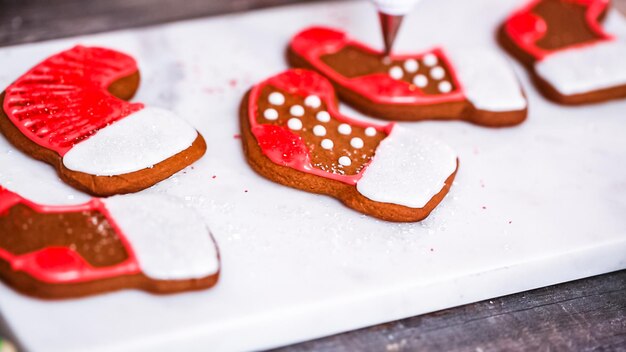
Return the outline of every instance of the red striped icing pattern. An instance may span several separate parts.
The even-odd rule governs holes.
[[[55,151],[62,156],[76,144],[92,135],[102,128],[142,109],[144,104],[126,102],[111,95],[106,89],[115,81],[137,72],[137,65],[132,57],[119,52],[103,48],[77,46],[71,49],[49,57],[22,76],[6,89],[3,109],[14,125],[28,138],[42,147]]]

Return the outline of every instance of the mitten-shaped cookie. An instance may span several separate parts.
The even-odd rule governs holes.
[[[206,146],[202,136],[192,127],[169,111],[126,101],[134,95],[139,83],[139,75],[136,63],[130,56],[109,49],[78,46],[48,58],[19,78],[0,95],[2,106],[0,113],[0,130],[12,144],[31,156],[46,162],[55,167],[61,178],[70,185],[94,195],[104,196],[134,192],[151,186],[189,165],[204,154]]]
[[[311,192],[329,195],[338,199],[349,207],[361,212],[384,220],[403,222],[423,220],[438,205],[447,193],[454,179],[458,165],[456,155],[450,148],[439,141],[393,124],[379,126],[349,118],[339,113],[334,89],[329,81],[313,71],[294,69],[270,78],[254,86],[244,98],[240,112],[243,146],[248,161],[252,168],[264,177],[287,186]]]
[[[444,120],[455,119],[464,120],[481,125],[495,127],[509,126],[521,123],[527,116],[527,102],[517,79],[507,62],[497,54],[484,51],[466,51],[452,58],[441,47],[413,55],[393,55],[386,57],[383,53],[351,39],[342,31],[314,26],[299,33],[292,40],[288,49],[288,60],[292,66],[313,69],[330,80],[343,100],[362,112],[376,117],[393,120],[415,121],[430,119]]]
[[[134,288],[156,293],[168,293],[209,288],[217,282],[220,268],[218,251],[213,239],[202,219],[198,214],[169,198],[153,195],[140,195],[118,196],[106,199],[95,198],[85,204],[73,205],[46,205],[38,204],[0,186],[0,279],[23,293],[42,298],[73,298],[127,288]]]
[[[526,66],[539,89],[548,99],[565,104],[580,104],[597,102],[626,97],[626,43],[615,38],[603,30],[600,22],[609,7],[609,0],[533,0],[524,7],[514,12],[505,22],[499,32],[499,39],[504,48]]]

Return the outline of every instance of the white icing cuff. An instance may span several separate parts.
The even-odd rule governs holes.
[[[200,215],[171,198],[154,195],[127,195],[109,198],[104,200],[106,206],[130,244],[135,254],[142,272],[150,278],[160,280],[182,280],[203,278],[215,274],[219,269],[218,253],[209,231]]]
[[[147,107],[130,115],[100,130],[96,134],[77,144],[63,156],[63,165],[70,170],[101,176],[110,176],[124,174],[150,168],[159,163],[190,147],[198,135],[197,131],[186,122],[167,110],[156,108]]]
[[[467,98],[477,109],[481,110],[498,112],[517,111],[525,109],[527,105],[526,99],[523,95],[520,84],[510,64],[499,54],[484,50],[466,49],[452,51],[451,61]]]
[[[362,177],[357,183],[357,190],[364,196],[374,201],[397,204],[413,208],[422,208],[438,193],[443,189],[446,179],[455,172],[457,165],[457,158],[455,152],[448,146],[437,140],[396,125],[388,137],[381,142],[376,151],[372,162],[365,170]]]
[[[571,95],[585,93],[626,84],[626,42],[615,40],[563,51],[552,54],[535,64],[535,70],[537,74],[551,85],[562,95]]]

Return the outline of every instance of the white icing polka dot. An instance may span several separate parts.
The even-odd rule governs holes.
[[[426,66],[430,67],[434,66],[438,63],[438,59],[437,58],[434,54],[430,53],[428,54],[426,54],[423,58],[423,62]]]
[[[401,67],[397,66],[394,66],[390,68],[389,73],[390,77],[396,80],[398,80],[402,78],[404,74],[404,73]]]
[[[349,157],[345,156],[341,156],[338,160],[339,164],[343,166],[350,166],[351,164],[351,159]]]
[[[317,120],[321,122],[329,122],[331,118],[329,113],[326,111],[319,111],[316,115]]]
[[[268,100],[271,104],[276,105],[283,105],[285,101],[285,99],[284,95],[278,92],[274,92],[269,95]]]
[[[409,59],[404,62],[404,68],[407,72],[412,73],[416,72],[417,71],[419,67],[419,63],[414,59]]]
[[[325,127],[320,125],[316,125],[315,127],[314,125],[313,131],[314,135],[319,136],[325,136],[326,134],[326,129]]]
[[[364,143],[362,139],[357,137],[355,137],[351,139],[350,143],[353,148],[359,149],[363,147],[364,145]]]
[[[278,115],[279,117],[277,110],[276,110],[272,108],[269,108],[264,111],[264,115],[265,119],[270,120],[274,120],[278,119]]]
[[[445,74],[445,72],[443,68],[439,66],[438,66],[431,69],[430,74],[431,77],[437,80],[444,78]]]
[[[417,87],[422,88],[426,87],[428,83],[428,79],[425,75],[419,74],[413,78],[413,85],[414,83]]]
[[[329,150],[333,148],[334,146],[334,144],[332,140],[328,139],[323,139],[321,142],[322,149],[323,148]]]
[[[343,123],[338,126],[338,132],[341,134],[345,135],[349,135],[352,131],[351,126],[347,124]]]
[[[300,117],[304,115],[304,108],[300,105],[292,105],[290,109],[290,113],[293,117],[294,116]]]
[[[452,90],[452,86],[449,82],[445,81],[443,81],[439,83],[438,87],[440,92],[445,93],[447,93],[451,91]]]
[[[305,98],[304,104],[312,108],[317,108],[321,106],[321,100],[318,96],[312,95],[310,95]]]
[[[371,137],[376,135],[377,132],[375,128],[373,127],[368,127],[365,129],[365,133],[366,135]]]
[[[302,129],[303,125],[300,119],[296,118],[292,118],[288,120],[288,127],[293,130],[298,130]]]

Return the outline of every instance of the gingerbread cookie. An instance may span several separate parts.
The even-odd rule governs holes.
[[[156,293],[168,293],[209,288],[217,282],[220,268],[218,252],[210,233],[199,215],[170,199],[153,195],[140,195],[118,196],[106,199],[93,198],[86,203],[75,205],[46,205],[38,204],[0,186],[0,279],[23,293],[36,297],[53,299],[79,297],[128,288],[134,288]]]
[[[607,11],[610,0],[535,0],[513,13],[505,22],[499,32],[499,41],[506,50],[526,66],[538,88],[549,99],[564,104],[581,104],[598,102],[626,97],[626,43],[616,39],[604,31],[600,23]]]
[[[449,54],[439,47],[416,55],[393,55],[386,58],[383,53],[351,39],[343,32],[329,28],[313,27],[300,32],[292,39],[288,49],[288,60],[292,66],[313,69],[330,80],[343,100],[362,112],[376,117],[393,120],[414,121],[430,119],[443,120],[459,119],[486,126],[499,127],[520,124],[527,116],[527,102],[518,81],[507,62],[496,54],[483,51],[464,52],[451,60]]]
[[[329,81],[315,72],[293,68],[257,84],[248,92],[243,100],[240,113],[243,147],[248,161],[252,168],[261,175],[280,184],[315,193],[324,194],[337,198],[349,207],[361,212],[384,220],[402,222],[423,220],[442,200],[447,193],[455,177],[458,164],[456,155],[449,147],[438,141],[393,124],[380,126],[349,118],[339,113],[334,89]]]
[[[19,78],[0,95],[0,130],[13,145],[33,157],[46,162],[55,167],[61,178],[70,185],[94,195],[103,196],[134,192],[147,188],[179,171],[201,157],[206,149],[205,141],[195,129],[169,111],[128,102],[138,88],[139,74],[136,63],[130,56],[109,49],[78,46],[48,58]]]

